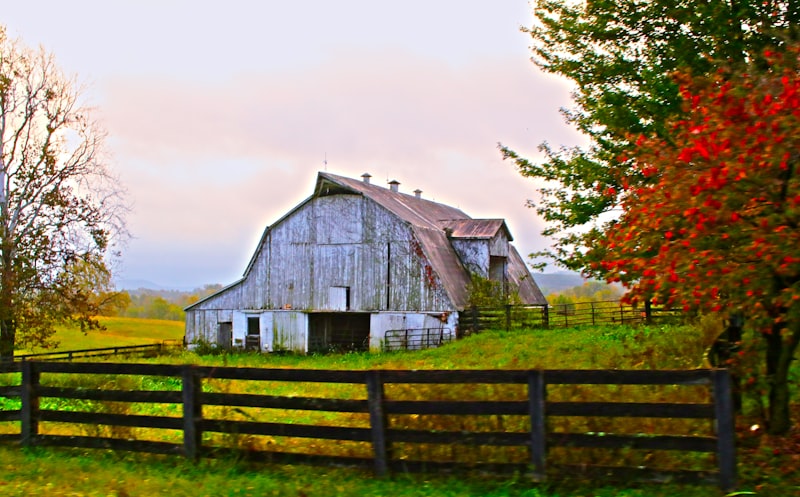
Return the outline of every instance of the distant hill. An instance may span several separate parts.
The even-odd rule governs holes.
[[[545,295],[556,292],[560,292],[577,286],[581,286],[587,279],[583,277],[578,273],[567,271],[562,271],[551,273],[537,273],[533,274],[533,278],[541,290]]]
[[[166,290],[170,288],[158,284],[148,280],[136,279],[121,279],[115,285],[118,290],[132,290],[143,289],[162,290]]]

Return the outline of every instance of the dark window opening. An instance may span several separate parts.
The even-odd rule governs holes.
[[[370,321],[370,314],[366,313],[314,313],[309,315],[309,343],[308,347],[309,353],[343,352],[350,351],[367,351],[369,347]]]
[[[257,315],[256,317],[247,317],[247,334],[245,342],[245,349],[250,350],[260,350],[260,319]]]

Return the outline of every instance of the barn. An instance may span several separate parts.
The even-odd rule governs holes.
[[[388,188],[372,184],[368,173],[359,180],[319,171],[313,194],[266,229],[241,279],[186,308],[186,339],[189,344],[207,343],[222,347],[246,347],[266,352],[289,351],[309,353],[338,349],[385,349],[389,337],[404,336],[408,347],[432,336],[445,339],[457,336],[458,314],[468,303],[471,274],[502,283],[505,288],[515,288],[524,304],[546,304],[545,299],[516,249],[511,245],[512,237],[504,219],[472,219],[459,209],[424,199],[418,189],[413,195],[400,192],[399,182],[391,181]]]

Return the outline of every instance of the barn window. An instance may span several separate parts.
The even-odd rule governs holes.
[[[350,297],[350,287],[342,286],[332,286],[329,291],[329,307],[333,310],[345,311],[350,310],[351,306]]]

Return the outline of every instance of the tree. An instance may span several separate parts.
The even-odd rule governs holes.
[[[529,202],[548,223],[543,235],[555,237],[554,249],[546,254],[567,268],[602,278],[599,269],[592,269],[584,257],[586,247],[603,238],[603,214],[614,208],[624,183],[640,181],[638,174],[626,175],[617,160],[631,144],[628,138],[631,133],[664,136],[668,133],[667,122],[682,113],[678,87],[670,76],[677,70],[687,70],[696,75],[711,74],[721,65],[760,59],[763,49],[800,37],[800,0],[708,0],[701,2],[681,0],[537,0],[534,4],[535,25],[525,30],[532,38],[533,60],[542,70],[565,77],[574,84],[575,109],[564,111],[565,119],[590,139],[590,147],[554,149],[544,142],[540,147],[547,157],[541,164],[530,161],[509,148],[500,146],[504,157],[513,160],[521,175],[546,181],[538,191],[541,200]]]
[[[0,26],[0,357],[12,356],[15,348],[27,345],[48,345],[56,323],[77,322],[84,330],[96,327],[97,302],[92,299],[91,283],[108,272],[106,257],[113,243],[125,235],[123,191],[104,163],[103,146],[105,134],[91,118],[91,110],[81,104],[80,93],[73,80],[65,77],[57,67],[52,56],[42,49],[32,50],[9,38]]]
[[[668,306],[745,316],[749,327],[763,340],[769,395],[768,429],[773,433],[785,433],[790,427],[788,374],[800,340],[800,111],[800,44],[795,43],[777,53],[766,51],[766,67],[752,63],[742,70],[720,71],[711,77],[678,77],[687,118],[675,121],[667,139],[654,135],[639,137],[631,160],[622,157],[621,164],[634,166],[620,175],[621,192],[612,198],[620,198],[621,217],[609,224],[603,239],[587,251],[587,258],[612,281],[620,281],[630,288],[626,298],[633,302],[650,300]],[[642,177],[641,181],[625,182],[631,177]]]

